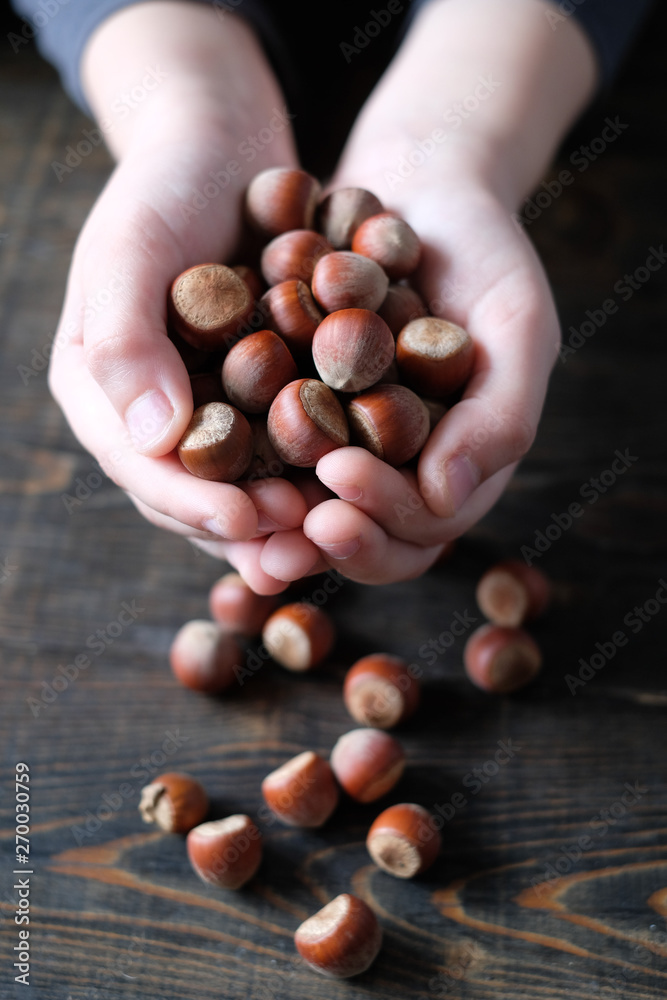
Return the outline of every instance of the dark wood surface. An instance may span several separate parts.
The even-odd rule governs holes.
[[[6,55],[0,73],[0,185],[0,325],[2,332],[0,476],[0,640],[2,644],[2,911],[0,997],[37,996],[46,1000],[258,998],[531,998],[652,998],[667,995],[667,846],[665,606],[636,629],[625,617],[652,599],[667,576],[664,376],[667,267],[657,271],[624,303],[613,284],[638,269],[667,236],[663,142],[665,91],[659,11],[616,87],[595,106],[563,147],[560,170],[569,166],[576,180],[529,228],[547,264],[567,336],[610,296],[620,309],[555,372],[538,440],[499,505],[460,545],[452,562],[411,583],[369,589],[345,582],[328,604],[341,636],[330,665],[309,677],[294,677],[267,663],[231,697],[202,698],[177,686],[166,661],[170,640],[182,621],[207,615],[207,594],[221,567],[178,538],[149,527],[106,478],[69,513],[62,498],[98,469],[73,439],[37,365],[54,333],[74,239],[111,166],[102,148],[59,184],[50,165],[87,124],[62,93],[53,72],[28,51]],[[378,808],[344,805],[323,831],[305,833],[265,824],[265,862],[253,883],[237,895],[204,887],[189,869],[182,839],[153,832],[140,821],[136,801],[147,776],[163,770],[190,770],[210,789],[216,814],[259,809],[262,775],[303,748],[326,752],[351,724],[340,698],[341,678],[354,656],[382,647],[424,668],[426,698],[420,716],[400,732],[410,766],[389,801],[413,800],[433,809],[461,791],[467,802],[444,824],[444,854],[427,876],[405,884],[376,871],[364,848],[365,831]],[[537,561],[557,582],[558,601],[533,631],[546,653],[542,677],[520,696],[494,699],[474,690],[462,673],[462,637],[438,656],[427,655],[427,643],[447,632],[456,614],[475,616],[474,583],[496,557],[515,556],[574,501],[585,511]],[[296,960],[291,937],[300,920],[341,891],[355,891],[374,907],[385,931],[385,947],[371,972],[343,985],[322,980]],[[14,764],[30,765],[31,810],[31,990],[14,984]],[[618,115],[629,126],[585,172],[573,167],[568,157]],[[573,694],[565,681],[621,628],[630,640]],[[616,452],[627,450],[634,460],[594,504],[581,498],[581,487],[610,468]],[[35,714],[28,699],[48,699],[53,679],[82,652],[92,663]],[[137,617],[97,655],[91,637],[116,621],[125,601]],[[492,763],[500,740],[516,749],[499,769]]]

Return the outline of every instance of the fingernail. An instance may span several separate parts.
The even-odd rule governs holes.
[[[332,558],[337,559],[343,559],[348,558],[356,553],[359,549],[361,545],[360,537],[356,537],[345,541],[333,544],[322,544],[314,543],[321,549]]]
[[[202,521],[202,528],[220,537],[225,538],[227,537],[225,530],[216,518],[209,518]]]
[[[128,428],[134,444],[139,450],[147,448],[154,442],[160,439],[174,418],[174,410],[167,396],[160,390],[150,390],[129,405],[125,417]]]
[[[447,461],[444,468],[445,476],[445,487],[452,509],[452,516],[459,511],[465,502],[479,485],[481,478],[481,473],[466,455],[460,455]]]
[[[362,495],[362,490],[356,485],[329,483],[324,483],[342,499],[349,501],[355,501],[360,499]]]
[[[266,533],[278,530],[285,530],[285,526],[271,519],[265,512],[258,508],[257,515],[258,513],[257,530],[261,533]]]

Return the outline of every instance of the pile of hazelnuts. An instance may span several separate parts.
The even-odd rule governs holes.
[[[320,183],[303,170],[276,167],[258,174],[247,187],[245,206],[246,221],[262,242],[260,272],[246,265],[199,264],[175,278],[168,296],[169,329],[190,369],[204,372],[192,381],[195,412],[177,448],[182,462],[192,474],[208,480],[232,482],[251,476],[282,475],[291,467],[313,468],[324,454],[349,443],[359,444],[390,465],[402,466],[420,453],[433,425],[446,413],[446,402],[466,384],[474,361],[474,345],[468,333],[455,323],[429,315],[425,303],[409,283],[421,259],[420,239],[405,221],[384,209],[374,193],[358,188],[338,189],[322,199]]]
[[[398,657],[384,652],[361,657],[346,673],[342,698],[351,717],[361,726],[342,735],[332,749],[328,760],[311,750],[300,753],[263,778],[261,789],[268,814],[288,825],[310,829],[322,827],[334,813],[342,792],[359,803],[373,803],[393,789],[404,773],[406,758],[401,742],[388,732],[415,714],[420,700],[419,671]],[[188,621],[177,633],[169,653],[173,674],[189,689],[219,695],[244,678],[242,640],[261,634],[263,645],[274,660],[294,673],[312,670],[326,659],[334,645],[335,631],[331,618],[317,605],[298,601],[276,608],[277,598],[255,594],[237,573],[223,576],[210,591],[211,620]],[[542,664],[539,649],[521,625],[544,611],[549,599],[549,583],[539,571],[512,560],[493,567],[479,580],[477,602],[490,620],[469,638],[463,658],[470,679],[487,691],[506,693],[522,686],[534,677]],[[262,859],[262,836],[253,818],[243,813],[204,823],[210,800],[200,783],[187,774],[163,774],[143,789],[139,808],[145,821],[155,822],[166,831],[187,834],[186,847],[193,870],[206,882],[224,889],[239,889],[256,874]],[[299,926],[295,933],[295,946],[307,965],[329,977],[348,978],[367,970],[381,949],[382,933],[375,914],[363,900],[344,892]],[[417,803],[403,802],[384,809],[371,824],[366,840],[367,850],[377,866],[392,876],[407,879],[422,873],[434,863],[441,850],[440,828],[430,812]]]

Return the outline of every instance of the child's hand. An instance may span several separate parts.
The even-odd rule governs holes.
[[[319,460],[316,475],[339,497],[311,509],[304,523],[304,533],[343,574],[363,583],[385,583],[419,575],[434,562],[446,542],[460,535],[484,515],[500,496],[516,465],[533,441],[560,340],[557,316],[545,275],[533,248],[511,216],[544,171],[563,132],[591,93],[596,72],[590,47],[575,24],[562,24],[554,34],[545,15],[552,5],[532,0],[477,0],[442,0],[425,5],[396,59],[362,111],[330,187],[365,186],[410,223],[425,247],[417,281],[430,310],[465,327],[476,342],[476,363],[463,397],[435,427],[420,457],[417,476],[412,471],[392,469],[361,449],[340,449]]]
[[[52,356],[49,384],[78,438],[151,522],[197,539],[249,539],[277,529],[300,527],[307,508],[297,488],[283,480],[240,486],[199,480],[186,471],[173,451],[193,413],[189,376],[166,332],[166,295],[173,277],[195,263],[233,260],[240,231],[242,196],[249,179],[259,170],[278,164],[297,164],[285,103],[251,32],[241,20],[203,5],[155,2],[126,8],[105,22],[90,41],[83,63],[89,98],[99,120],[112,122],[106,136],[119,162],[80,234],[72,263],[64,307]],[[132,90],[145,76],[147,66],[156,68],[157,85],[129,115],[113,117],[118,95]]]

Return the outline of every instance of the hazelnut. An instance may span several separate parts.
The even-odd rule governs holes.
[[[279,391],[298,376],[297,367],[284,341],[276,334],[269,330],[261,330],[242,339],[232,347],[224,361],[222,369],[222,385],[230,403],[248,413],[266,412]]]
[[[223,265],[210,263],[195,266],[180,274],[174,281],[171,287],[168,302],[169,317],[174,330],[193,346],[211,351],[224,347],[228,338],[233,337],[241,325],[248,319],[253,307],[253,297],[247,284],[230,268]]]
[[[265,293],[260,302],[266,317],[266,325],[281,337],[292,351],[299,353],[310,350],[315,330],[324,317],[318,308],[306,283],[300,280],[293,279],[275,285]]]
[[[337,189],[324,198],[319,206],[317,216],[318,227],[333,247],[338,250],[350,249],[354,234],[364,220],[383,211],[383,206],[375,195],[365,189],[349,187]]]
[[[195,476],[212,481],[233,482],[239,479],[249,466],[252,456],[252,433],[247,420],[239,410],[229,404],[213,402],[199,407],[194,413],[177,447],[179,456],[184,466]]]
[[[383,729],[392,728],[412,715],[416,709],[420,699],[420,685],[405,661],[395,656],[383,653],[376,653],[361,658],[352,666],[345,677],[343,695],[346,708],[352,717],[361,725]]]
[[[397,281],[411,274],[417,268],[421,254],[421,244],[416,234],[408,223],[390,213],[385,212],[366,219],[355,232],[352,242],[352,250],[377,262],[383,269],[392,281]]]
[[[417,454],[427,440],[430,430],[429,414],[425,406],[416,394],[404,386],[387,384],[370,389],[353,399],[347,406],[347,415],[352,433],[359,443],[377,457],[393,466],[401,466]]]
[[[454,392],[466,382],[471,372],[474,359],[474,344],[468,333],[456,324],[434,317],[423,317],[411,321],[400,331],[396,343],[396,356],[400,372],[406,382],[418,392],[428,396],[438,397]]]
[[[401,777],[405,767],[405,754],[401,745],[394,737],[381,730],[373,728],[365,728],[350,731],[339,738],[331,753],[330,762],[337,780],[348,795],[357,801],[363,803],[374,801],[391,790]]]
[[[263,642],[273,659],[289,670],[297,672],[307,671],[321,662],[331,652],[335,639],[335,632],[332,620],[320,607],[303,602],[296,602],[281,607],[271,614],[264,624],[262,635]]]
[[[141,791],[139,810],[145,823],[156,823],[163,831],[177,833],[186,833],[204,820],[209,808],[208,797],[202,785],[188,774],[178,773],[166,773],[157,777]]]
[[[340,391],[355,392],[375,384],[388,369],[394,357],[394,340],[388,327],[376,313],[365,309],[342,309],[328,315],[317,328],[312,342],[312,353],[316,368],[323,381],[332,388]]]
[[[236,265],[231,268],[238,276],[242,278],[248,286],[254,301],[260,299],[265,289],[264,283],[260,275],[255,269],[245,265]]]
[[[369,258],[347,251],[338,251],[323,256],[316,265],[312,276],[311,287],[313,295],[319,304],[328,312],[352,308],[377,310],[385,299],[389,283],[388,277],[379,265]]]
[[[193,410],[197,409],[201,406],[213,402],[227,402],[222,385],[220,371],[214,372],[204,372],[192,375],[190,377],[191,388],[193,397]]]
[[[382,944],[382,932],[374,913],[361,899],[349,894],[341,894],[325,905],[322,909],[302,923],[295,933],[295,945],[303,960],[314,970],[328,977],[342,979],[358,975],[367,970],[378,955]]]
[[[236,638],[215,622],[204,620],[193,620],[184,624],[177,633],[172,643],[169,656],[172,670],[177,679],[188,688],[210,694],[219,693],[230,687],[235,678],[235,669],[241,661],[242,651]]]
[[[246,472],[248,479],[259,479],[282,476],[286,470],[286,463],[280,459],[269,438],[266,416],[248,417],[252,433],[252,456],[250,464]]]
[[[366,842],[367,848],[374,862],[386,872],[400,878],[411,878],[421,873],[433,864],[441,850],[441,836],[430,813],[420,805],[409,803],[404,803],[389,807],[378,816],[370,828]]]
[[[550,597],[550,584],[542,572],[518,560],[509,560],[489,568],[479,581],[476,592],[477,603],[484,614],[494,623],[502,626],[517,627],[541,614],[548,605]]]
[[[262,860],[261,834],[254,822],[245,814],[235,814],[220,820],[204,823],[190,830],[186,839],[186,847],[190,863],[199,877],[205,882],[226,889],[238,890],[254,876]]]
[[[477,686],[488,692],[499,694],[508,694],[528,684],[537,674],[541,668],[542,660],[540,649],[531,637],[523,629],[506,627],[493,624],[485,624],[472,633],[465,646],[463,655],[465,670],[470,680]]]
[[[291,382],[281,390],[271,405],[267,422],[269,440],[282,460],[297,467],[314,467],[322,456],[335,449],[348,444],[349,438],[348,426],[342,406],[330,388],[317,379],[303,378]]]
[[[410,287],[394,284],[390,284],[384,300],[377,310],[378,314],[385,320],[395,338],[404,326],[410,321],[427,315],[427,308],[419,295]]]
[[[316,206],[321,192],[321,186],[314,177],[302,170],[284,167],[275,167],[264,170],[252,179],[246,191],[246,213],[252,224],[261,231],[272,236],[278,235],[290,230],[312,228]]]
[[[296,229],[279,235],[266,245],[261,256],[261,268],[263,276],[269,285],[275,285],[288,280],[300,279],[310,285],[315,266],[321,257],[334,251],[332,247],[322,235],[307,229]]]
[[[439,422],[446,414],[448,411],[448,407],[440,400],[434,400],[429,398],[421,397],[429,415],[429,419],[430,431],[432,431]]]
[[[339,794],[334,775],[328,762],[312,751],[304,751],[269,774],[262,782],[262,793],[268,807],[285,823],[292,826],[315,828],[324,824],[338,804]]]
[[[275,608],[278,598],[273,595],[269,596],[259,595],[253,591],[238,573],[230,572],[222,577],[212,586],[209,597],[209,603],[212,616],[221,627],[233,633],[249,637],[260,634],[265,621]]]

